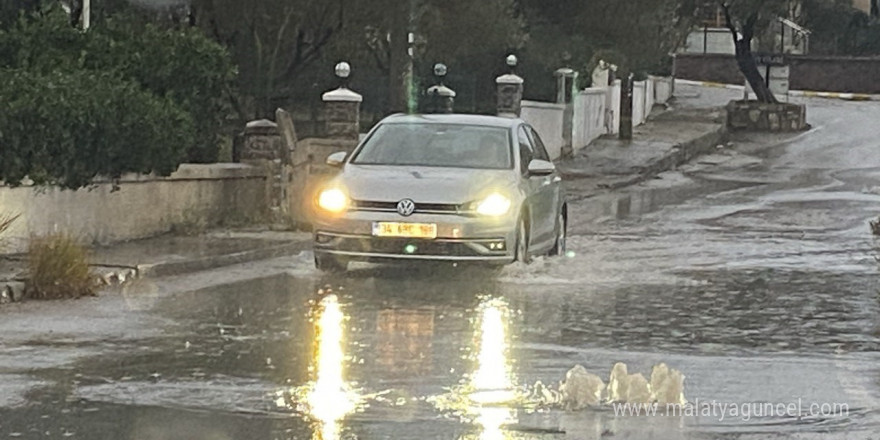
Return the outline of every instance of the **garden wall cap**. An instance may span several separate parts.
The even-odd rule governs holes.
[[[322,96],[322,100],[325,102],[363,102],[363,97],[359,94],[346,88],[340,88],[324,93]]]
[[[513,74],[507,74],[499,76],[496,80],[496,84],[523,84],[524,82],[523,78],[517,75]]]
[[[276,128],[277,124],[271,120],[265,119],[261,119],[248,122],[246,125],[247,128]]]
[[[456,92],[449,88],[443,85],[437,85],[430,87],[427,91],[430,96],[435,94],[442,97],[456,97]]]

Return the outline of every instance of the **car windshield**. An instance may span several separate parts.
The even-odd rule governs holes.
[[[446,167],[486,169],[510,169],[513,165],[508,131],[504,128],[454,124],[414,124],[388,123],[379,126],[353,160],[354,164]]]

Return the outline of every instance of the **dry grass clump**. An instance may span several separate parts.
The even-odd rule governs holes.
[[[14,222],[18,219],[19,215],[0,214],[0,235],[2,235],[5,231],[9,229]]]
[[[27,259],[27,279],[25,287],[25,294],[28,298],[41,299],[78,298],[84,296],[91,296],[95,294],[97,288],[94,276],[89,266],[88,252],[79,242],[68,234],[56,233],[46,236],[32,237],[29,244]]]

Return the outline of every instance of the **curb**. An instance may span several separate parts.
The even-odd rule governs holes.
[[[817,98],[836,99],[852,101],[880,101],[880,95],[876,95],[853,93],[825,92],[803,91],[791,90],[788,95],[796,97],[808,97]]]
[[[97,280],[106,286],[121,285],[138,278],[154,278],[181,275],[214,269],[233,265],[296,255],[311,248],[311,241],[304,240],[229,254],[212,256],[187,260],[137,265],[133,266],[96,264],[92,267],[108,269],[105,273],[97,275]],[[25,283],[22,279],[0,280],[0,305],[19,302],[23,299]]]
[[[726,125],[719,125],[717,129],[701,136],[680,144],[674,146],[670,152],[652,163],[640,169],[638,173],[641,178],[636,183],[646,180],[666,171],[673,170],[679,166],[687,163],[694,158],[698,156],[714,152],[717,146],[724,143],[727,139],[728,131]]]
[[[833,92],[804,91],[800,90],[791,90],[787,93],[789,97],[803,97],[814,98],[835,99],[851,101],[880,101],[880,95],[865,94],[859,93]],[[739,85],[702,81],[698,81],[679,79],[675,79],[676,84],[717,88],[722,88],[741,91],[745,90],[745,86]]]
[[[728,84],[715,82],[701,81],[697,81],[681,79],[675,79],[675,84],[696,86],[700,86],[714,88],[720,88],[743,91],[745,88],[745,86],[741,85]]]
[[[139,278],[173,276],[209,270],[227,266],[294,255],[311,248],[311,243],[307,241],[297,241],[295,242],[230,254],[206,257],[189,260],[138,265],[134,268]]]
[[[679,166],[687,163],[695,157],[714,152],[717,146],[726,142],[728,134],[728,130],[725,124],[716,124],[717,128],[685,142],[673,145],[668,153],[642,167],[638,167],[631,175],[602,187],[604,191],[621,189],[644,182],[664,172],[673,170]],[[594,176],[586,176],[573,172],[562,171],[563,178],[575,180]],[[592,194],[582,197],[577,197],[570,200],[581,200],[596,195]]]

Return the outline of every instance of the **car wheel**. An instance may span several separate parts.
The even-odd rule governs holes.
[[[530,262],[529,247],[529,232],[524,217],[519,220],[516,234],[517,238],[515,252],[515,260],[527,264]]]
[[[316,254],[314,258],[316,268],[321,271],[335,273],[345,272],[347,269],[347,261],[339,258],[333,255],[326,255]]]
[[[557,232],[556,241],[554,247],[551,249],[550,254],[552,256],[564,256],[566,253],[567,222],[563,212],[560,212],[557,222],[559,226],[559,231]]]

